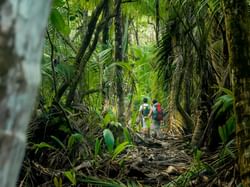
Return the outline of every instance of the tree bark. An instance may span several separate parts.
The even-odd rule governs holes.
[[[120,62],[123,60],[122,45],[122,26],[121,7],[121,0],[116,0],[115,3],[116,16],[115,17],[115,61]],[[117,65],[116,70],[116,87],[118,102],[118,119],[123,125],[125,121],[125,116],[124,112],[125,112],[124,104],[124,100],[123,81],[123,72],[121,67]]]
[[[90,44],[87,53],[86,51],[79,65],[79,69],[76,74],[73,80],[72,81],[71,85],[66,102],[66,106],[69,106],[72,102],[74,98],[75,92],[77,88],[78,84],[82,77],[82,75],[84,72],[84,70],[92,54],[96,48],[97,42],[98,44],[99,35],[103,28],[103,27],[107,21],[108,20],[102,20],[97,26],[92,43]]]
[[[76,89],[79,82],[80,81],[86,65],[91,56],[95,49],[98,41],[99,35],[99,34],[103,28],[107,23],[109,21],[110,17],[105,18],[105,17],[97,24],[98,19],[100,15],[103,10],[104,6],[107,2],[109,0],[103,0],[96,8],[91,17],[86,34],[83,40],[82,45],[77,56],[76,60],[76,64],[78,69],[76,73],[76,76],[73,78],[67,98],[66,102],[66,106],[70,105],[74,99]],[[91,43],[91,39],[88,37],[92,38],[92,42]]]
[[[98,21],[100,15],[102,11],[104,6],[107,2],[107,0],[102,0],[95,9],[92,13],[90,20],[88,24],[87,30],[82,42],[81,46],[76,57],[76,63],[79,64],[80,64],[83,57],[90,43]]]
[[[203,75],[201,75],[201,90],[200,95],[201,95],[198,101],[197,112],[198,117],[198,121],[196,122],[192,138],[191,144],[195,147],[199,147],[199,141],[202,137],[204,130],[205,130],[208,119],[208,118],[210,111],[209,112],[210,107],[208,102],[209,100],[208,95],[209,97],[208,83],[205,77],[208,77],[204,75],[207,73],[207,72],[203,70]],[[203,62],[205,62],[204,60]]]
[[[181,67],[177,68],[176,74],[177,74],[175,78],[176,79],[176,83],[177,87],[176,86],[175,100],[175,104],[178,111],[181,115],[184,120],[185,123],[184,128],[186,131],[189,128],[194,126],[193,123],[193,121],[189,114],[184,110],[180,103],[180,101],[181,89],[184,77],[185,71],[185,70],[187,67],[187,62],[184,62],[183,64],[183,59],[179,60],[179,62],[181,64],[177,65]]]
[[[107,86],[106,85],[106,79],[105,81],[103,75],[105,68],[105,64],[101,63],[100,64],[100,77],[101,93],[100,93],[102,97],[102,112],[105,112],[105,105],[108,101],[109,98],[108,97],[109,94],[108,91],[109,90]],[[109,25],[110,21],[106,23],[103,29],[102,36],[102,40],[103,50],[109,49],[108,48],[109,36],[109,30],[110,32]],[[109,9],[110,4],[110,0],[108,0],[108,2],[104,5],[103,16],[103,17],[107,19],[110,15],[110,7]]]
[[[12,187],[16,186],[16,182],[24,155],[26,140],[26,130],[35,101],[40,80],[40,63],[42,48],[42,43],[50,7],[50,0],[36,1],[18,0],[20,1],[2,0],[0,3],[0,72],[0,187]]]
[[[248,5],[247,0],[222,0],[226,26],[227,44],[228,42],[229,59],[232,69],[232,80],[233,90],[235,98],[235,103],[234,107],[236,114],[236,123],[237,121],[236,132],[237,142],[240,171],[243,186],[250,186],[250,74],[250,70],[249,35],[249,24]]]
[[[85,66],[86,60],[84,60],[84,56],[89,52],[85,52],[88,48],[91,42],[91,39],[96,40],[92,38],[94,34],[98,20],[103,9],[104,5],[107,1],[108,0],[102,0],[95,9],[92,13],[90,20],[87,27],[86,33],[83,39],[80,47],[78,52],[76,56],[76,64],[75,64],[77,69],[81,69],[81,67],[83,67],[81,71],[83,70]],[[58,103],[59,102],[64,93],[70,85],[70,90],[68,95],[67,98],[66,105],[70,105],[74,98],[75,92],[75,90],[79,81],[78,78],[79,70],[77,73],[76,71],[76,76],[73,81],[72,79],[73,84],[67,83],[62,84],[62,86],[58,89],[58,93],[55,97],[55,99]],[[79,73],[82,74],[82,73],[83,72]]]
[[[106,49],[108,44],[109,38],[109,22],[107,22],[104,27],[103,30],[102,36],[102,40],[104,47],[104,49]],[[111,0],[107,0],[107,1],[104,6],[103,11],[103,16],[105,19],[109,19],[108,18],[110,15],[109,1]]]
[[[160,19],[159,6],[159,0],[155,0],[155,6],[156,16],[155,14],[156,18],[155,16],[156,20],[155,19],[156,23],[156,27],[155,29],[156,35],[156,43],[158,47],[159,45],[159,33],[160,25],[159,27],[160,23]]]

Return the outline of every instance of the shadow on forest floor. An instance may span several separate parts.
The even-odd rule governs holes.
[[[128,177],[134,178],[136,180],[141,182],[139,183],[154,186],[160,186],[164,184],[168,183],[181,174],[187,170],[192,160],[192,156],[190,151],[188,152],[187,144],[187,140],[165,134],[163,134],[161,138],[157,139],[150,137],[143,137],[138,133],[135,139],[136,146],[130,153],[131,158],[130,169],[129,167]]]

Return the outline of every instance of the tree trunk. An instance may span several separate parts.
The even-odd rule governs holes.
[[[115,60],[116,62],[120,62],[123,60],[122,47],[122,26],[121,7],[121,0],[116,0],[115,3],[116,16],[115,17]],[[116,70],[116,87],[118,102],[118,120],[123,124],[125,121],[125,116],[124,112],[125,112],[124,104],[124,100],[123,81],[123,72],[121,67],[117,65]]]
[[[104,49],[106,49],[108,44],[109,38],[109,22],[107,22],[104,27],[103,29],[102,36],[102,40],[104,47]],[[109,0],[106,0],[108,1],[104,4],[103,13],[104,18],[108,19],[108,18],[110,15]]]
[[[107,0],[102,0],[92,13],[85,36],[84,37],[80,48],[78,53],[76,57],[76,67],[78,70],[75,77],[73,78],[67,98],[66,102],[66,106],[70,105],[74,99],[76,89],[79,82],[80,81],[86,65],[88,61],[96,47],[98,40],[99,33],[100,33],[103,26],[103,22],[97,24],[99,18],[101,13],[103,10],[105,3],[107,3]],[[93,40],[91,44],[91,39]]]
[[[0,3],[0,73],[0,187],[15,187],[17,179],[24,155],[26,140],[26,130],[35,101],[40,80],[40,61],[41,57],[43,36],[46,25],[50,7],[50,0],[36,1],[31,1],[21,0],[17,1],[3,0]]]
[[[71,83],[71,85],[66,102],[66,106],[70,106],[74,98],[75,92],[84,72],[86,66],[91,56],[96,48],[98,41],[100,32],[102,31],[104,24],[107,20],[103,20],[97,25],[96,29],[92,43],[89,45],[88,49],[85,53],[79,65],[78,70],[74,78]]]
[[[181,115],[185,123],[183,127],[185,131],[191,127],[193,127],[193,121],[189,114],[184,110],[180,103],[180,101],[181,89],[184,77],[185,71],[188,65],[187,62],[183,62],[183,61],[182,57],[180,61],[179,59],[180,69],[179,67],[177,71],[176,70],[176,74],[177,74],[175,78],[176,82],[175,83],[176,85],[175,100],[176,107],[178,111]]]
[[[201,91],[200,95],[201,95],[198,101],[197,111],[197,115],[198,115],[193,134],[191,144],[196,147],[199,147],[199,141],[202,136],[207,124],[209,113],[209,108],[208,102],[209,98],[208,97],[209,93],[208,87],[208,83],[205,77],[208,77],[204,75],[209,72],[207,72],[203,70],[203,74],[201,77]],[[203,62],[205,62],[204,60]]]
[[[103,76],[105,68],[105,64],[101,63],[100,64],[100,77],[101,93],[100,93],[102,97],[102,113],[105,113],[105,108],[106,110],[105,104],[108,103],[108,94],[109,96],[108,90],[109,90],[106,84],[106,81]],[[102,36],[102,40],[103,50],[106,50],[108,48],[109,38],[109,28],[110,22],[107,22],[104,27],[103,29]],[[110,7],[110,1],[108,0],[106,4],[104,6],[103,13],[103,17],[105,17],[107,19],[110,15],[110,10],[109,5]]]
[[[192,58],[190,54],[189,52],[190,57],[185,60],[188,60],[186,70],[185,68],[184,83],[184,108],[188,115],[191,115],[191,88],[192,84],[191,83],[192,77],[193,63]],[[190,129],[194,127],[188,127]]]
[[[159,45],[159,29],[160,25],[159,27],[160,23],[160,19],[159,8],[159,0],[155,0],[155,6],[156,16],[155,14],[156,18],[155,16],[156,20],[155,19],[156,23],[156,27],[155,29],[156,35],[156,43],[158,47]]]
[[[250,73],[250,69],[249,38],[249,25],[248,4],[246,0],[222,0],[225,18],[227,39],[228,43],[229,59],[232,69],[232,80],[233,90],[235,98],[235,107],[237,127],[236,128],[237,143],[239,158],[240,174],[242,179],[242,183],[244,187],[250,186]]]

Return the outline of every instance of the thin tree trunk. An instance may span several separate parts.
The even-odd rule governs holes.
[[[95,9],[92,13],[90,20],[88,24],[87,30],[84,37],[80,48],[76,57],[76,63],[79,64],[80,64],[83,57],[90,43],[98,21],[98,19],[102,11],[104,6],[107,2],[107,0],[102,0]]]
[[[102,0],[92,13],[86,32],[86,33],[83,39],[80,47],[78,52],[76,56],[76,66],[78,66],[77,68],[80,69],[79,66],[82,66],[85,67],[85,64],[82,64],[85,62],[82,62],[87,49],[89,47],[90,43],[95,31],[97,22],[100,15],[107,0]],[[76,77],[73,81],[74,84],[67,83],[63,84],[62,85],[58,90],[58,94],[55,97],[56,101],[59,102],[60,100],[60,99],[69,86],[70,86],[70,90],[67,98],[66,105],[69,105],[72,101],[74,98],[75,90],[77,86],[78,81],[78,77]],[[60,96],[59,94],[60,92]]]
[[[207,100],[208,102],[208,95],[207,97],[208,91],[208,86],[204,77],[206,76],[202,75],[201,80],[201,94],[198,105],[197,110],[198,120],[196,123],[192,138],[192,145],[196,147],[199,147],[199,141],[202,136],[207,124],[209,111],[208,110],[208,105]],[[205,75],[206,72],[203,71]]]
[[[87,63],[95,49],[98,42],[99,36],[100,33],[103,28],[104,24],[107,20],[104,20],[99,23],[96,29],[93,40],[89,47],[88,51],[87,51],[82,59],[80,64],[78,68],[80,68],[79,69],[76,75],[72,81],[72,86],[70,88],[68,96],[66,102],[66,106],[69,106],[73,100],[74,98],[75,92],[77,88],[77,86],[82,77],[83,72],[84,74],[84,70],[85,68]]]
[[[116,0],[115,3],[116,16],[115,17],[115,61],[120,62],[123,60],[122,47],[122,26],[121,7],[121,0]],[[124,112],[125,112],[124,104],[124,100],[123,81],[123,72],[121,67],[117,65],[116,70],[116,87],[118,102],[118,119],[123,125],[125,121],[125,116]]]
[[[159,0],[155,0],[155,6],[156,16],[155,14],[156,21],[155,19],[156,23],[156,27],[155,29],[156,35],[156,43],[158,47],[159,45],[159,35],[160,25],[160,21],[159,6]]]
[[[97,27],[96,25],[99,17],[104,7],[104,4],[107,3],[107,0],[102,0],[98,6],[96,8],[92,14],[85,37],[84,38],[78,54],[76,58],[76,63],[78,70],[76,75],[72,81],[66,102],[66,106],[70,105],[74,99],[76,89],[78,84],[80,80],[86,65],[94,50],[95,50],[98,39],[99,34],[103,28],[105,22],[105,18],[104,21],[98,23]],[[91,42],[91,38],[94,37],[92,43]]]
[[[249,40],[249,25],[248,4],[246,0],[222,0],[225,18],[227,39],[228,43],[229,59],[232,69],[233,86],[233,90],[235,98],[235,104],[236,120],[237,124],[236,131],[237,143],[239,158],[240,174],[242,179],[242,183],[244,187],[250,186],[250,56],[249,49],[250,45]]]
[[[0,187],[15,187],[17,179],[24,155],[26,142],[26,131],[33,107],[35,102],[40,79],[40,64],[42,48],[42,43],[50,7],[50,0],[36,1],[31,1],[21,0],[17,1],[3,0],[0,3],[0,73]]]
[[[109,22],[107,22],[104,27],[103,30],[102,37],[103,35],[102,40],[104,46],[104,49],[106,49],[108,44],[109,38]],[[107,1],[104,6],[103,11],[103,17],[107,19],[108,19],[108,18],[110,15],[109,0],[107,0]]]
[[[188,62],[187,67],[185,71],[184,80],[184,106],[185,110],[189,116],[190,114],[191,116],[191,84],[192,76],[193,62],[191,58],[193,57],[189,57],[189,60],[187,57]],[[190,129],[193,127],[188,127],[188,129]]]
[[[184,120],[185,124],[184,128],[185,128],[186,131],[188,128],[193,126],[193,121],[191,117],[189,115],[183,108],[180,103],[180,99],[181,91],[182,84],[185,72],[185,70],[187,67],[187,62],[184,62],[183,64],[183,59],[179,60],[180,61],[178,62],[182,64],[178,65],[180,66],[179,70],[177,70],[176,74],[176,82],[177,88],[176,86],[175,101],[176,107],[179,113],[180,113]]]
[[[134,36],[136,41],[137,46],[141,45],[140,44],[138,31],[137,24],[136,26],[133,20],[131,21],[132,23],[131,24],[134,31],[134,35],[136,36]]]
[[[106,85],[106,81],[103,76],[105,68],[105,64],[101,63],[100,64],[100,84],[102,88],[100,93],[102,97],[102,113],[104,113],[105,108],[105,104],[108,103],[108,94],[109,96],[108,90],[109,90]],[[107,49],[108,48],[109,36],[109,23],[111,22],[107,22],[104,27],[103,29],[102,36],[102,40],[103,50]],[[103,18],[104,17],[107,19],[109,17],[110,13],[109,2],[110,4],[109,0],[108,1],[104,6],[103,14]]]

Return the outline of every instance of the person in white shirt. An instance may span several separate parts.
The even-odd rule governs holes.
[[[151,108],[149,104],[148,105],[148,100],[147,98],[143,98],[143,104],[140,106],[139,111],[141,117],[142,127],[142,132],[145,133],[146,133],[148,129],[149,132],[150,127],[150,123],[149,114],[151,110]]]

